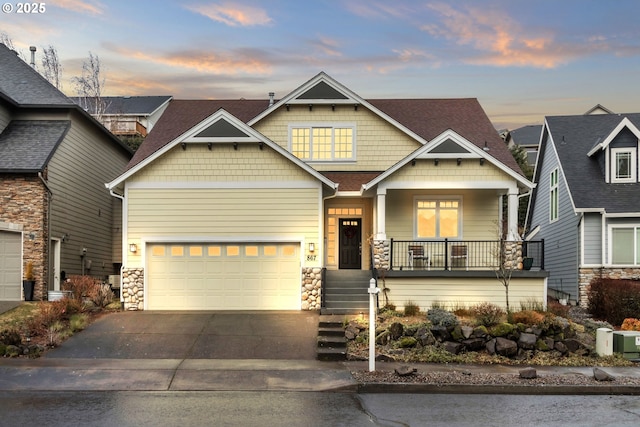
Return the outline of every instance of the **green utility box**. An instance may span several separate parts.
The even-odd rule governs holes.
[[[613,334],[613,352],[622,354],[625,359],[636,360],[640,360],[640,332],[636,331],[615,331]]]

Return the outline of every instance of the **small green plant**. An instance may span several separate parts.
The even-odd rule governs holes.
[[[528,298],[520,302],[520,311],[533,311],[542,312],[546,311],[544,302],[540,300],[533,298]]]
[[[476,320],[477,325],[490,326],[494,325],[502,321],[506,313],[502,308],[494,304],[488,302],[484,302],[476,305],[472,307],[472,311],[474,316]]]
[[[452,327],[458,325],[459,321],[456,315],[448,311],[438,308],[432,308],[427,311],[427,317],[433,326],[437,326]]]
[[[407,316],[415,316],[419,314],[420,310],[419,306],[414,302],[410,300],[406,302],[405,301],[404,310],[404,315]]]
[[[47,327],[47,331],[49,340],[49,345],[53,346],[57,346],[59,344],[61,337],[61,333],[65,330],[65,326],[63,322],[58,320],[52,323]]]
[[[447,304],[441,301],[435,300],[433,302],[432,300],[431,307],[433,309],[437,309],[446,310],[447,306]]]
[[[85,329],[88,324],[88,315],[84,313],[77,313],[70,316],[69,321],[69,327],[71,332],[75,332],[80,331]]]

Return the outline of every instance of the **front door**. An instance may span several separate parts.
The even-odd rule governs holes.
[[[354,219],[340,219],[339,232],[339,269],[361,269],[361,220],[359,217]]]

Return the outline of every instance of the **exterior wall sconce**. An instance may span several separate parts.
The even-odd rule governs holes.
[[[182,142],[184,143],[181,143],[181,146],[183,150],[186,150],[186,143]]]
[[[485,159],[484,158],[480,158],[479,161],[480,165],[483,166],[485,162]]]
[[[437,166],[438,166],[439,162],[439,159],[435,158],[437,159],[434,159],[434,165]]]
[[[336,106],[337,105],[333,104],[332,104],[331,108],[332,106],[332,111],[335,111]]]
[[[131,243],[129,246],[129,251],[132,253],[136,253],[137,251],[137,245],[135,243]]]
[[[234,150],[237,150],[238,148],[238,143],[236,142],[233,143]]]
[[[309,243],[309,252],[314,252],[315,250],[315,244],[313,243]]]
[[[309,104],[308,107],[310,112],[311,111],[313,110],[313,104]]]
[[[415,166],[416,162],[416,161],[414,158],[411,162],[411,165],[414,166]]]
[[[263,150],[264,143],[261,141],[259,143],[259,149],[262,150]]]
[[[461,157],[460,159],[459,157],[456,161],[458,166],[460,166],[462,161]]]
[[[212,145],[214,145],[210,142],[206,145],[208,146],[208,150],[211,151],[212,149]]]

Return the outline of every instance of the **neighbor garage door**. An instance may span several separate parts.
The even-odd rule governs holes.
[[[147,251],[146,297],[149,310],[300,310],[301,271],[300,266],[300,243],[254,243],[204,244],[190,243],[180,244],[148,244]]]
[[[4,231],[0,231],[0,300],[21,300],[21,233]]]

